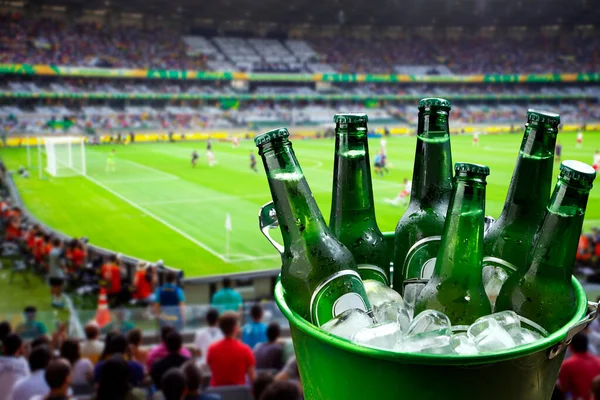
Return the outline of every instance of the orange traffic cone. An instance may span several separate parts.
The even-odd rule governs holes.
[[[103,287],[102,289],[101,287],[98,299],[98,304],[96,316],[96,322],[100,328],[101,328],[110,323],[111,318],[108,306],[106,291]]]

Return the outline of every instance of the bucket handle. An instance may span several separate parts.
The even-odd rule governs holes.
[[[279,226],[273,201],[267,203],[260,208],[258,217],[260,230],[267,239],[275,248],[282,255],[284,251],[284,247],[273,239],[270,234],[270,230],[278,228]]]
[[[599,303],[591,302],[588,301],[588,314],[581,320],[576,324],[571,327],[568,331],[564,339],[549,350],[548,358],[552,359],[558,356],[564,350],[568,347],[572,340],[574,336],[584,330],[597,316]]]

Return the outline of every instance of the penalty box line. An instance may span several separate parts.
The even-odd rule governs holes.
[[[133,207],[144,213],[178,234],[187,239],[191,242],[202,248],[216,257],[225,262],[229,262],[229,259],[202,242],[201,242],[153,213],[124,196],[118,192],[108,187],[102,183],[86,175],[85,178],[100,187],[124,201]]]

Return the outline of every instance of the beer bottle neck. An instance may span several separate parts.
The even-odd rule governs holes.
[[[442,237],[438,259],[435,267],[434,276],[443,279],[451,276],[456,277],[463,277],[474,284],[481,281],[481,269],[473,269],[481,265],[483,254],[483,240],[485,200],[485,182],[480,180],[473,180],[457,177],[455,187],[450,203]]]
[[[504,208],[499,220],[503,220],[510,225],[511,221],[526,219],[538,224],[545,210],[550,193],[552,182],[552,174],[557,130],[543,124],[527,123],[518,158],[511,182]]]
[[[289,248],[294,243],[298,243],[306,233],[322,231],[326,228],[325,221],[318,207],[293,151],[291,144],[287,140],[282,143],[270,143],[264,146],[260,152],[264,163],[273,200],[285,247]]]
[[[536,234],[528,262],[531,266],[526,274],[530,279],[543,278],[556,282],[570,282],[575,260],[589,194],[589,190],[573,187],[559,180],[553,193],[543,220]]]
[[[334,174],[330,225],[334,233],[339,233],[343,225],[354,222],[359,222],[363,227],[365,223],[375,224],[373,195],[367,133],[365,128],[364,132],[336,133],[336,153],[334,163]]]
[[[411,197],[411,201],[422,206],[449,200],[452,188],[452,160],[450,144],[450,136],[448,122],[448,112],[444,110],[433,110],[428,114],[419,112],[417,139]]]

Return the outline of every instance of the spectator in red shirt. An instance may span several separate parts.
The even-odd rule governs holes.
[[[134,289],[133,298],[141,302],[153,303],[154,299],[154,286],[157,281],[157,276],[153,267],[144,262],[138,264],[133,283]]]
[[[87,254],[84,245],[77,239],[72,239],[66,252],[67,264],[69,273],[75,275],[85,266],[85,261]]]
[[[563,362],[559,375],[559,385],[563,393],[570,393],[572,399],[589,399],[592,386],[593,379],[600,374],[600,358],[593,355],[588,352],[588,337],[583,333],[578,333],[573,339],[570,346],[573,355]]]
[[[241,342],[237,337],[240,330],[239,317],[237,313],[229,311],[222,314],[219,319],[219,326],[226,338],[212,344],[208,349],[207,362],[212,372],[210,386],[244,385],[247,383],[252,383],[255,379],[255,360],[254,355],[250,347]]]
[[[106,286],[107,294],[113,297],[118,297],[121,291],[121,274],[120,269],[118,265],[118,260],[116,255],[112,254],[108,258],[106,263],[102,267],[101,272],[102,278]]]

